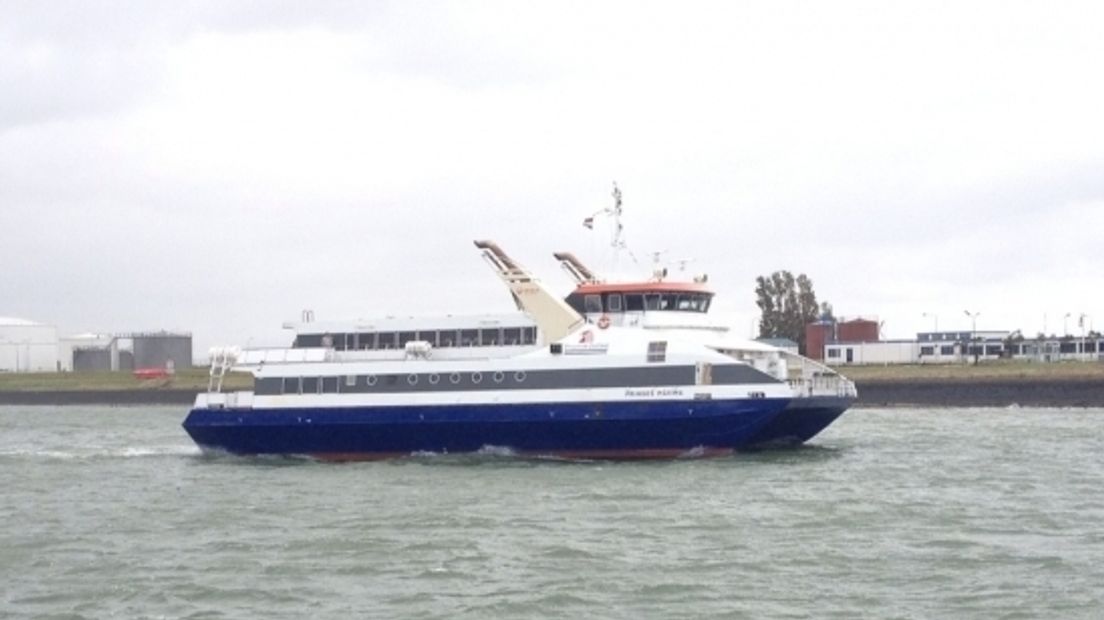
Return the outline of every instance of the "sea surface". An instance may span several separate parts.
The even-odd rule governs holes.
[[[87,618],[907,618],[1104,618],[1104,409],[855,409],[805,448],[703,460],[627,463],[522,460],[505,455],[429,456],[378,463],[329,464],[300,460],[202,456],[180,427],[184,409],[151,407],[0,407],[0,617]]]

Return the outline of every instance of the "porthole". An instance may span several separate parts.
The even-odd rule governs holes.
[[[460,374],[453,372],[455,373],[451,373],[449,378],[451,383],[453,384],[457,384],[460,382],[461,378]]]
[[[407,381],[409,385],[413,386],[417,384],[419,379],[417,374],[411,374],[407,376]]]
[[[429,383],[435,385],[439,383],[440,377],[437,373],[433,373],[428,376],[428,379]]]
[[[376,385],[378,380],[376,376],[374,375],[368,375],[366,378],[366,383],[368,386],[372,386]]]
[[[525,381],[527,377],[525,371],[518,371],[514,373],[514,378],[516,382],[520,383]]]
[[[494,383],[502,383],[505,377],[504,373],[501,371],[496,371],[493,376]]]
[[[481,383],[482,380],[482,376],[480,372],[473,372],[471,375],[471,379],[472,383],[477,384]]]

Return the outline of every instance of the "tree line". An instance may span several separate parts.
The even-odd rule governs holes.
[[[759,276],[756,280],[756,302],[761,314],[759,326],[759,338],[787,338],[797,343],[802,354],[806,354],[806,325],[821,318],[831,318],[832,311],[829,303],[818,304],[812,280],[802,272],[795,277],[790,271],[780,270],[766,276]]]

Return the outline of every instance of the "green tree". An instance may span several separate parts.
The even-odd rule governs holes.
[[[812,282],[805,274],[799,274],[796,278],[788,271],[777,271],[769,276],[757,276],[756,296],[761,315],[759,330],[761,338],[788,338],[798,343],[800,351],[804,354],[806,349],[805,334],[805,327],[808,323],[816,321],[822,308],[818,305]],[[823,309],[831,314],[831,305],[826,303]]]

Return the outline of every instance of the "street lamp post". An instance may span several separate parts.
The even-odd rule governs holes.
[[[938,333],[938,315],[934,313],[923,312],[923,318],[931,317],[933,320],[933,335]]]
[[[1085,330],[1087,314],[1081,313],[1079,317],[1079,325],[1081,329],[1080,357],[1083,361],[1088,359],[1085,349],[1086,334],[1086,330]]]
[[[979,351],[976,342],[976,320],[980,313],[981,312],[971,312],[968,310],[964,310],[965,315],[971,318],[972,322],[971,339],[971,346],[974,351],[974,365],[978,364],[980,352]]]

